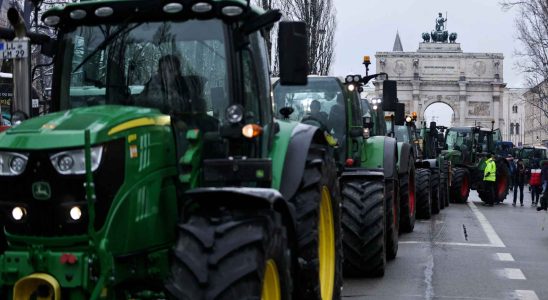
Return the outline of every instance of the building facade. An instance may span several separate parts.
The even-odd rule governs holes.
[[[525,126],[523,144],[526,145],[539,145],[548,146],[548,102],[547,98],[548,92],[548,82],[545,82],[533,88],[526,91],[523,96],[524,102],[523,108],[525,116],[524,121]]]

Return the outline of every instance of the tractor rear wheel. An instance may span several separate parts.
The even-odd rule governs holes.
[[[415,166],[411,165],[409,173],[403,174],[399,181],[399,190],[401,210],[400,221],[400,231],[407,233],[412,232],[414,229],[416,217],[416,205],[415,182]]]
[[[440,196],[439,198],[440,185],[439,187],[440,179],[439,169],[434,169],[432,170],[431,171],[431,208],[432,214],[439,214],[440,211],[442,206]]]
[[[240,299],[290,299],[292,291],[290,255],[287,244],[286,230],[280,214],[270,210],[244,209],[223,210],[212,208],[194,214],[186,221],[178,225],[178,239],[173,249],[173,253],[170,276],[165,284],[168,296],[172,299],[234,299],[234,294]]]
[[[363,182],[361,181],[350,181],[343,184],[342,193],[343,200],[342,221],[343,228],[344,270],[345,276],[352,276],[359,277],[364,276],[379,277],[384,275],[386,262],[385,235],[384,190],[384,185],[382,180],[375,180]]]
[[[495,195],[495,202],[503,202],[508,194],[509,190],[510,182],[510,173],[507,165],[504,161],[500,160],[496,164],[496,172]]]
[[[386,222],[386,256],[387,260],[391,260],[395,258],[397,254],[398,250],[399,231],[400,217],[399,193],[398,192],[399,187],[397,181],[398,180],[385,180],[384,189],[385,206]]]
[[[451,186],[450,193],[450,197],[451,202],[456,203],[465,203],[469,197],[470,189],[470,184],[469,179],[470,181],[469,171],[465,168],[457,167],[453,169]]]
[[[429,169],[420,168],[416,170],[416,182],[417,204],[417,218],[422,219],[431,219],[431,209],[432,203],[431,190],[431,173]]]
[[[333,159],[328,153],[326,148],[320,145],[312,145],[309,151],[299,189],[290,201],[295,206],[296,212],[297,248],[299,261],[298,272],[299,281],[295,285],[297,294],[299,299],[341,299],[343,250],[342,245],[340,196],[335,163]]]

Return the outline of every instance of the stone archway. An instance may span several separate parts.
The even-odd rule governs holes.
[[[436,101],[431,103],[426,106],[422,114],[427,125],[432,121],[434,121],[439,125],[450,127],[455,126],[455,123],[458,122],[458,117],[457,112],[450,104],[443,101]]]

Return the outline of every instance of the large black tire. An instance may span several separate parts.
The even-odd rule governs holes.
[[[322,299],[322,289],[328,287],[333,287],[331,296],[324,296],[323,298],[336,299],[341,298],[343,252],[342,241],[340,196],[335,163],[332,157],[328,154],[327,149],[319,145],[313,145],[310,149],[306,162],[305,169],[297,194],[290,201],[295,206],[297,219],[296,221],[298,257],[299,262],[297,273],[298,280],[295,285],[297,299]],[[334,235],[334,247],[333,257],[328,257],[323,260],[334,268],[334,278],[326,279],[331,282],[320,282],[320,276],[321,264],[319,251],[322,235],[319,230],[320,222],[320,212],[322,197],[327,197],[326,201],[330,204],[332,227]]]
[[[399,231],[400,215],[399,195],[398,190],[399,188],[397,180],[385,180],[385,187],[384,192],[385,202],[386,224],[386,256],[387,260],[391,260],[395,258],[397,254],[398,250]]]
[[[343,201],[342,219],[343,231],[344,267],[344,272],[345,276],[363,277],[361,276],[379,277],[384,275],[386,262],[385,237],[385,230],[384,185],[382,180],[364,182],[360,181],[351,181],[343,183],[342,193]]]
[[[414,229],[416,217],[416,204],[415,181],[415,167],[412,163],[409,172],[402,175],[399,180],[399,184],[400,206],[401,207],[400,214],[400,231],[406,233],[412,232]]]
[[[286,229],[283,225],[281,217],[277,212],[268,210],[258,211],[258,209],[222,211],[211,208],[199,213],[195,213],[184,222],[179,224],[178,239],[172,253],[171,273],[165,284],[169,299],[227,299],[259,299],[262,293],[265,271],[273,261],[276,268],[281,290],[282,299],[290,299],[291,295],[290,252],[287,246]]]
[[[511,180],[510,172],[506,163],[504,160],[498,160],[496,163],[496,172],[495,195],[495,202],[503,202],[509,193],[509,189]]]
[[[450,184],[449,177],[450,179],[449,172],[449,162],[444,160],[443,160],[441,164],[440,181],[440,199],[443,199],[444,207],[448,207],[450,202]]]
[[[453,170],[451,186],[450,191],[450,198],[451,202],[456,203],[466,203],[469,196],[470,190],[470,179],[469,172],[466,168],[456,167]]]
[[[431,169],[431,210],[432,214],[439,214],[440,211],[442,206],[439,194],[440,187],[439,186],[440,178],[438,169]]]
[[[416,185],[417,207],[417,218],[422,219],[431,219],[431,203],[432,199],[431,194],[431,173],[429,169],[420,168],[416,170]]]

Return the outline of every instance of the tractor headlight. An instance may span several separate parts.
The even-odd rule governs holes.
[[[59,174],[68,175],[76,175],[85,174],[85,153],[84,149],[65,151],[58,153],[50,155],[50,160],[53,166]],[[91,170],[93,171],[97,170],[100,164],[102,156],[103,148],[102,146],[91,147]]]
[[[82,217],[82,213],[81,209],[77,206],[75,206],[71,208],[69,212],[69,215],[72,220],[77,221]]]
[[[9,152],[0,152],[0,175],[5,176],[15,176],[19,175],[23,173],[26,167],[28,159],[28,156],[24,154]]]
[[[25,208],[23,207],[14,207],[11,213],[13,220],[17,221],[21,221],[25,218],[27,213]]]

